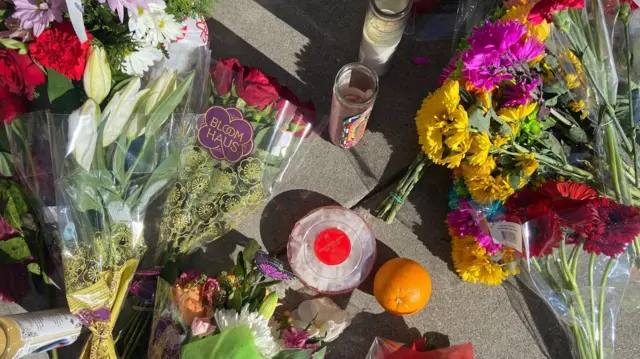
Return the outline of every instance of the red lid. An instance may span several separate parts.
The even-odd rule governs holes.
[[[342,263],[347,260],[351,252],[351,242],[346,233],[336,227],[322,230],[316,237],[314,243],[314,251],[317,258],[323,263],[327,265],[337,265]]]

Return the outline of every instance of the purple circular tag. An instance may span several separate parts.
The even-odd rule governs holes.
[[[197,136],[200,144],[209,150],[210,155],[217,160],[225,160],[233,164],[252,153],[254,148],[253,137],[253,127],[244,117],[241,111],[236,108],[226,108],[215,106],[208,109],[204,116],[199,119]]]

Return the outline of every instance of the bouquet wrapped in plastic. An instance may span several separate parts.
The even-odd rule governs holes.
[[[145,212],[150,202],[172,181],[178,170],[178,155],[173,149],[182,142],[176,129],[190,115],[171,115],[193,82],[193,74],[177,85],[174,73],[167,72],[158,80],[151,82],[142,90],[140,78],[135,77],[117,85],[103,111],[95,101],[89,98],[81,108],[68,115],[46,114],[45,122],[25,116],[12,122],[9,133],[13,143],[30,143],[27,135],[45,131],[49,133],[50,149],[56,176],[57,203],[65,286],[69,308],[93,334],[82,351],[82,357],[103,358],[116,358],[112,331],[138,263],[146,247],[143,238]],[[141,116],[141,108],[150,108],[148,116]]]
[[[376,337],[365,359],[473,359],[474,356],[472,343],[467,343],[444,348],[429,350],[424,348],[425,344],[425,339],[418,340],[410,347],[404,345],[387,339]]]
[[[214,90],[211,106],[186,136],[190,141],[180,149],[180,178],[171,186],[162,217],[156,262],[161,265],[222,236],[240,223],[269,197],[275,183],[281,179],[312,132],[314,124],[314,113],[312,105],[300,103],[293,93],[255,68],[242,67],[237,59],[226,59],[211,65],[211,79]]]
[[[519,192],[506,203],[505,220],[523,241],[523,247],[516,250],[523,252],[520,278],[549,305],[566,330],[574,357],[600,359],[613,358],[617,315],[630,277],[631,263],[627,249],[640,233],[640,210],[633,206],[627,206],[601,196],[592,188],[584,184],[572,182],[559,182],[549,181],[537,189],[529,189]]]

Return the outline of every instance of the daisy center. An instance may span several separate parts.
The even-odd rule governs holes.
[[[144,14],[144,10],[143,8],[138,6],[137,9],[138,15],[140,16]]]
[[[165,27],[165,23],[164,21],[160,21],[160,23],[158,25],[159,28],[162,29]]]
[[[49,6],[46,0],[38,0],[37,5],[39,10],[40,10],[44,11],[49,10]]]

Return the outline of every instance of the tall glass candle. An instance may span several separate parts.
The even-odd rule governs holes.
[[[329,132],[331,140],[335,145],[345,148],[349,148],[357,144],[364,133],[378,90],[378,77],[374,70],[367,66],[359,63],[351,63],[344,66],[338,73],[334,83],[332,104],[329,122]]]
[[[363,28],[363,34],[360,48],[359,61],[373,68],[379,76],[383,75],[389,70],[391,59],[402,37],[410,12],[413,3],[412,0],[370,0]]]

